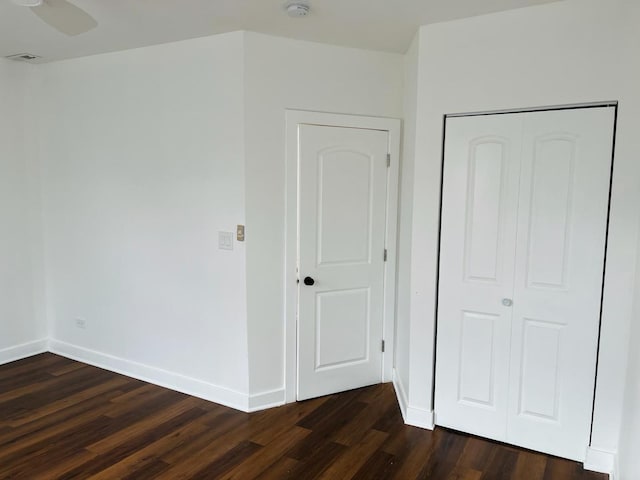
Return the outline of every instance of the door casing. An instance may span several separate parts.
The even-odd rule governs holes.
[[[381,376],[383,382],[391,382],[395,349],[396,274],[399,172],[401,127],[399,119],[295,110],[285,110],[286,143],[285,258],[285,373],[285,403],[296,402],[297,382],[297,350],[298,254],[298,125],[303,124],[369,129],[387,131],[389,136],[389,149],[391,160],[388,175],[386,210],[385,243],[388,254],[384,272],[384,298],[383,327],[385,346]]]

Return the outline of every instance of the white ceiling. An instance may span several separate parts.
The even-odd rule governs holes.
[[[306,18],[289,18],[284,12],[285,0],[70,0],[90,14],[99,22],[96,29],[75,37],[67,37],[45,24],[27,8],[17,6],[10,0],[0,0],[0,57],[21,53],[29,53],[42,56],[44,61],[50,61],[169,42],[236,30],[251,30],[275,35],[347,46],[395,52],[405,52],[419,25],[433,23],[551,2],[559,0],[308,0],[312,13]]]

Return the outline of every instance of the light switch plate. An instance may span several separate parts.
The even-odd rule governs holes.
[[[234,232],[225,232],[219,231],[219,249],[226,250],[233,250],[233,242]]]

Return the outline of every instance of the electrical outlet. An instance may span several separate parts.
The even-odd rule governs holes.
[[[82,318],[77,318],[75,319],[76,327],[82,329],[86,329],[86,320]]]

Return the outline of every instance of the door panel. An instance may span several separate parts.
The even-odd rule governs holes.
[[[503,116],[448,118],[446,134],[440,264],[435,404],[438,424],[501,440],[505,438],[509,349],[511,330],[511,310],[501,304],[503,297],[511,297],[514,268],[516,223],[516,209],[519,174],[519,163],[515,157],[519,154],[522,125],[515,125]]]
[[[528,259],[527,283],[530,287],[547,288],[566,288],[565,284],[571,221],[571,212],[575,169],[576,137],[562,133],[546,135],[534,139],[532,155],[530,194],[529,203],[530,207],[528,228],[529,232],[527,255]]]
[[[368,305],[370,301],[368,288],[317,293],[316,329],[316,358],[315,371],[338,366],[343,367],[367,361],[369,355],[368,332],[370,328],[370,318]]]
[[[471,142],[469,152],[466,221],[465,250],[465,280],[470,281],[479,281],[500,283],[498,268],[501,263],[499,260],[502,207],[501,197],[503,193],[503,171],[505,167],[505,151],[508,147],[504,139],[496,138],[484,138]]]
[[[522,156],[522,178],[519,204],[514,295],[508,434],[509,441],[529,448],[580,461],[584,459],[589,437],[596,364],[609,192],[614,112],[614,108],[593,108],[523,114],[524,130]]]
[[[558,383],[559,375],[559,352],[561,344],[561,337],[564,324],[547,322],[525,318],[524,322],[521,354],[520,358],[521,366],[519,386],[519,411],[522,415],[558,422],[559,387]]]
[[[386,211],[388,132],[384,131],[313,125],[299,125],[299,278],[311,277],[316,282],[312,285],[300,284],[298,322],[298,399],[304,399],[381,382],[382,369],[383,284]]]
[[[460,383],[458,391],[458,402],[477,406],[495,408],[495,383],[494,378],[495,356],[495,333],[496,323],[500,320],[499,316],[472,312],[463,312],[462,317],[461,339],[460,354],[461,354],[459,375]]]
[[[371,243],[372,188],[373,160],[371,156],[359,152],[342,149],[329,149],[318,153],[318,221],[317,230],[318,236],[317,263],[322,266],[350,263],[369,263]],[[336,192],[348,192],[348,195],[336,195]]]

